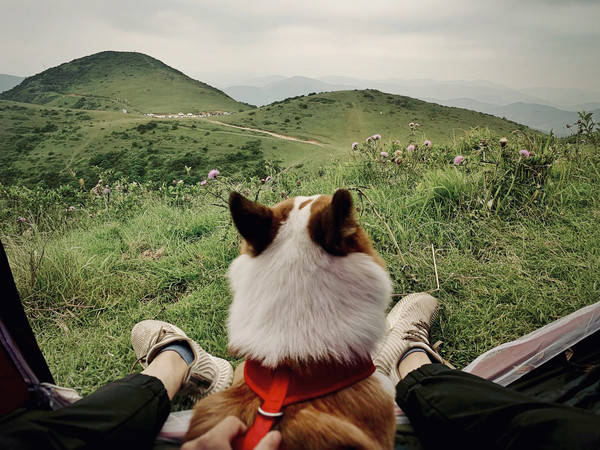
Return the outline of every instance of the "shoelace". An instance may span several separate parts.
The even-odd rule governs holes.
[[[425,343],[429,345],[429,341],[428,339],[430,327],[426,322],[422,321],[417,322],[413,322],[412,325],[417,328],[415,329],[408,330],[405,334],[404,338],[410,341],[415,342],[421,342]]]

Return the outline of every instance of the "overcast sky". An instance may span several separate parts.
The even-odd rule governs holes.
[[[441,80],[467,80],[484,79],[518,88],[536,86],[575,87],[600,90],[600,0],[312,0],[237,0],[100,0],[26,0],[12,1],[0,0],[0,73],[27,76],[67,61],[103,50],[137,51],[151,55],[195,78],[222,86],[256,76],[269,75],[302,75],[312,77],[338,75],[372,79],[397,78],[403,79],[426,78]]]

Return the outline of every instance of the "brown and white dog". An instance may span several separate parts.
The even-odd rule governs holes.
[[[229,348],[234,355],[256,362],[268,369],[287,367],[299,378],[311,376],[311,367],[321,364],[346,365],[350,366],[366,359],[372,365],[370,355],[385,329],[385,311],[391,296],[391,282],[382,260],[374,250],[366,234],[355,221],[351,194],[346,190],[339,190],[332,196],[295,197],[284,201],[272,208],[253,202],[234,192],[230,197],[230,208],[233,220],[243,239],[240,256],[231,263],[229,278],[234,295],[228,320]],[[329,449],[333,448],[388,449],[393,447],[395,424],[393,405],[393,387],[388,379],[375,373],[350,386],[324,396],[286,406],[275,427],[283,433],[282,449]],[[233,387],[197,402],[186,440],[190,440],[206,432],[227,416],[236,416],[249,426],[253,424],[262,401],[241,377],[238,369]]]

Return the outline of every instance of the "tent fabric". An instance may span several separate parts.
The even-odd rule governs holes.
[[[54,380],[35,338],[26,316],[12,275],[4,248],[0,240],[0,283],[2,295],[0,297],[0,323],[6,330],[23,357],[40,382],[54,383]]]
[[[501,345],[481,355],[466,367],[463,370],[494,382],[503,386],[507,386],[520,378],[527,373],[542,365],[570,347],[600,330],[600,301],[572,313],[518,339]]]

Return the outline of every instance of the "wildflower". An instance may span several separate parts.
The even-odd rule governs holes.
[[[384,151],[380,152],[380,154],[383,158],[387,158],[389,156],[388,152]]]
[[[425,139],[424,144],[426,147],[431,147],[432,144],[430,140],[426,140]]]
[[[502,137],[499,141],[501,147],[505,147],[507,143],[507,141],[508,141],[506,137]]]
[[[27,219],[24,217],[21,216],[17,218],[17,221],[21,223],[27,223]]]
[[[375,140],[379,140],[381,139],[381,135],[379,134],[375,134],[371,137]]]
[[[415,123],[414,126],[415,128],[420,126],[420,124],[419,123]]]
[[[263,184],[264,184],[266,180],[263,178],[259,181]]]
[[[68,212],[72,212],[75,211],[76,207],[75,209],[75,206],[69,206],[67,209]]]
[[[521,149],[519,152],[521,156],[525,157],[523,158],[528,158],[530,157],[530,153],[529,151],[525,149]]]
[[[207,180],[202,180],[200,183],[201,186],[205,186],[207,184]]]
[[[103,190],[103,193],[106,195],[110,194],[110,189],[107,187],[106,186]]]
[[[407,146],[406,150],[410,152],[414,151],[416,147],[414,146],[416,145],[411,144]]]
[[[367,140],[365,142],[368,144],[372,142],[372,138],[371,136],[365,139]]]
[[[410,122],[409,124],[409,128],[411,128],[411,129],[415,127],[415,126],[414,122]]]
[[[581,139],[580,142],[583,144],[585,144],[585,139]]]
[[[356,142],[352,143],[352,147],[351,145],[352,150],[357,150],[359,145],[358,142]]]
[[[271,176],[268,176],[265,178],[265,182],[269,182],[272,178]]]
[[[216,179],[216,177],[220,175],[220,171],[216,169],[213,169],[209,171],[208,175],[208,179]]]
[[[453,163],[455,165],[459,165],[463,163],[464,159],[465,158],[461,155],[458,155],[454,158]]]

